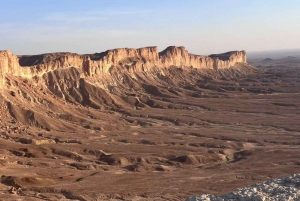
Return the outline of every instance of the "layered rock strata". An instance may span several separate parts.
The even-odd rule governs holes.
[[[153,67],[162,68],[167,68],[172,66],[183,67],[191,67],[201,69],[215,69],[228,68],[237,64],[238,63],[246,63],[246,51],[233,51],[218,55],[202,56],[190,54],[184,47],[179,47],[171,46],[159,53],[157,47],[149,47],[136,49],[124,48],[115,49],[100,53],[82,55],[71,53],[57,53],[28,56],[22,56],[18,57],[9,51],[8,50],[0,51],[0,88],[2,88],[5,83],[5,78],[6,74],[11,74],[15,76],[20,76],[26,78],[31,78],[35,76],[40,76],[47,72],[62,68],[75,67],[82,68],[84,73],[88,76],[102,75],[109,73],[111,68],[115,66],[124,66],[131,72],[150,71]]]

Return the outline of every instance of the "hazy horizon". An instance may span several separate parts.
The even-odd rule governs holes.
[[[250,57],[257,58],[263,58],[270,57],[272,58],[290,56],[300,56],[300,48],[295,48],[297,49],[281,49],[258,51],[247,51],[247,57],[250,58]],[[66,51],[54,52],[56,51],[50,52],[44,52],[32,54],[15,54],[15,52],[11,52],[14,54],[18,56],[32,55],[36,55],[52,53],[60,53],[67,52],[72,53],[83,54],[81,55],[88,54],[99,53],[114,49],[118,49],[116,48],[113,48],[105,50],[96,52],[78,53],[79,52]],[[229,51],[218,52],[214,52],[207,54],[197,54],[200,55],[207,56],[211,54],[226,53],[224,52],[232,51],[236,51],[234,50],[227,50]],[[157,47],[160,49],[157,51],[161,52],[167,48],[168,47],[163,48]],[[8,49],[0,49],[0,51],[6,50]],[[186,49],[188,52],[194,54],[187,49]],[[125,48],[131,48],[129,47],[122,47]],[[137,47],[140,48],[146,48],[144,47]]]
[[[46,1],[30,0],[32,1],[12,0],[1,2],[0,14],[1,18],[0,27],[0,50],[7,49],[18,55],[41,54],[51,52],[63,52],[90,53],[101,52],[111,49],[127,47],[136,48],[151,46],[158,46],[160,51],[171,45],[178,46],[184,46],[190,53],[203,55],[226,52],[233,50],[245,50],[249,52],[294,49],[300,49],[300,28],[297,24],[300,20],[300,3],[296,0],[286,1],[282,0],[244,1],[231,0],[227,1],[216,0],[212,2],[195,0],[181,1],[177,0],[153,1],[122,0],[103,1],[92,0],[88,1],[78,0]]]

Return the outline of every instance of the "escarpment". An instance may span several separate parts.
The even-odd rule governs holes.
[[[191,67],[199,69],[216,69],[228,68],[234,66],[238,63],[246,63],[246,51],[234,51],[216,55],[202,56],[190,54],[184,47],[179,47],[171,46],[159,53],[157,47],[149,47],[136,49],[124,48],[115,49],[100,53],[80,55],[73,53],[54,53],[29,56],[20,56],[18,57],[8,50],[0,51],[0,88],[4,87],[6,74],[10,74],[14,76],[20,76],[26,78],[31,78],[35,76],[40,76],[48,72],[58,69],[62,69],[72,67],[81,68],[86,76],[94,76],[108,74],[112,67],[119,66],[126,68],[130,72],[146,72],[151,71],[154,67],[159,69],[173,67],[171,66],[182,67]]]

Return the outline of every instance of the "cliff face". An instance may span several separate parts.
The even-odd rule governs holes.
[[[196,68],[213,68],[214,59],[211,58],[206,56],[200,56],[187,53],[189,52],[183,47],[179,47],[171,46],[166,49],[160,53],[160,60],[161,66],[165,67],[174,66],[182,67],[186,66],[190,66]]]
[[[159,53],[157,47],[149,47],[137,49],[122,48],[111,50],[101,53],[82,55],[71,53],[57,53],[29,56],[22,56],[18,58],[9,51],[0,51],[0,88],[2,88],[5,83],[5,76],[7,73],[16,76],[20,76],[28,78],[35,76],[39,76],[51,71],[61,68],[75,67],[80,68],[89,76],[100,75],[109,73],[109,70],[114,66],[126,67],[131,72],[150,71],[154,66],[160,68],[167,68],[172,66],[183,67],[190,67],[202,69],[211,69],[228,68],[237,64],[238,63],[246,63],[246,51],[234,51],[216,55],[202,56],[190,54],[184,47],[179,47],[171,46]]]
[[[227,52],[222,54],[213,54],[209,56],[209,57],[214,59],[214,67],[215,69],[224,68],[228,68],[228,66],[233,66],[237,63],[247,63],[246,51],[232,51],[231,52]]]
[[[84,68],[88,75],[95,75],[99,74],[108,73],[111,66],[123,65],[127,66],[137,71],[147,71],[151,70],[151,67],[159,65],[158,48],[156,47],[146,47],[148,48],[133,49],[125,48],[121,48],[107,51],[105,55],[101,57],[96,60],[91,60],[89,55],[87,57],[88,61],[86,66]]]
[[[0,51],[0,85],[1,89],[2,87],[5,83],[5,75],[8,73],[19,76],[20,75],[22,75],[20,65],[19,67],[19,62],[18,57],[14,55],[9,51],[5,50],[6,51]]]

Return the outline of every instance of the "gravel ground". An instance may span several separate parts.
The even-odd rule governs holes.
[[[237,200],[244,201],[300,201],[300,174],[296,174],[289,177],[270,180],[262,183],[251,185],[245,188],[238,189],[228,194],[220,196],[216,196],[208,194],[199,195],[188,199],[185,201],[233,201]]]

